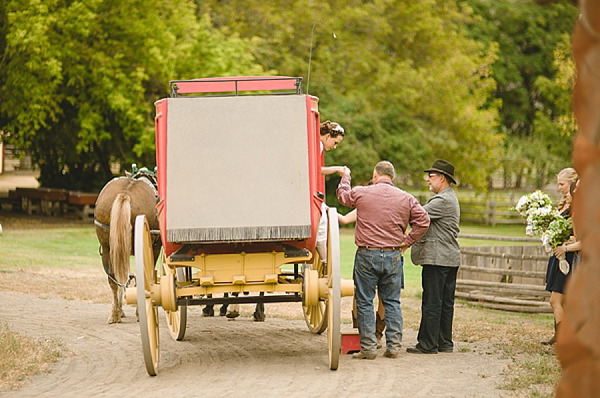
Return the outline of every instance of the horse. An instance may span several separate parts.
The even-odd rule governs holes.
[[[122,309],[125,289],[129,282],[130,257],[133,253],[133,228],[136,217],[141,214],[145,215],[151,230],[158,230],[156,183],[152,173],[143,168],[138,171],[134,166],[134,174],[123,177],[115,178],[107,183],[101,191],[96,202],[94,219],[95,229],[100,245],[103,266],[108,278],[108,282],[113,294],[111,314],[108,319],[109,324],[121,322],[121,318],[126,316]],[[160,237],[153,234],[153,251],[155,264],[160,253],[161,245]]]
[[[230,319],[238,317],[240,315],[239,308],[239,304],[228,304],[226,303],[221,306],[220,311],[220,316],[225,316]],[[255,308],[255,312],[253,313],[253,317],[254,321],[259,322],[264,322],[266,317],[264,310],[264,302],[257,302]],[[214,304],[208,304],[202,311],[203,317],[209,317],[214,316]],[[237,298],[238,293],[230,293]],[[261,291],[260,295],[262,298],[265,294]],[[225,293],[223,297],[228,297],[229,293]]]

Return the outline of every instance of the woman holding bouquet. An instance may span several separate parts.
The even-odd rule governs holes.
[[[554,335],[550,340],[541,342],[542,344],[551,345],[556,342],[556,332],[560,323],[563,318],[563,297],[564,289],[567,278],[570,274],[573,267],[574,252],[570,251],[565,253],[566,260],[569,265],[569,269],[565,272],[561,271],[559,266],[560,260],[554,253],[549,259],[546,277],[546,290],[551,292],[550,303],[553,310],[555,322],[555,331]],[[569,189],[572,183],[575,183],[578,179],[576,171],[572,168],[565,168],[558,173],[557,178],[558,189],[564,195],[558,205],[558,210],[563,218],[570,218],[571,195],[569,193]]]
[[[558,246],[553,249],[554,255],[559,258],[565,258],[566,253],[574,252],[574,257],[572,267],[574,270],[577,266],[581,260],[581,242],[577,236],[576,230],[573,227],[573,236],[566,242]],[[574,195],[579,185],[579,179],[577,182],[571,183],[569,192],[572,204]],[[573,205],[571,204],[570,212],[570,216],[573,216]]]

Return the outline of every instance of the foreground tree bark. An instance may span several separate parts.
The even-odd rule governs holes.
[[[565,317],[558,334],[557,350],[562,369],[562,375],[556,393],[556,397],[600,397],[600,344],[598,344],[600,333],[600,265],[600,95],[600,14],[600,0],[579,0],[579,7],[582,15],[576,25],[573,37],[574,56],[577,68],[577,79],[574,92],[574,109],[579,128],[574,149],[574,163],[581,179],[574,205],[574,220],[577,231],[583,245],[583,261],[568,283],[565,296]]]

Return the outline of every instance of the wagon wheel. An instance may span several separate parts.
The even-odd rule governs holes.
[[[328,322],[327,307],[324,301],[320,300],[314,305],[303,305],[303,310],[305,321],[310,331],[316,334],[320,334],[327,329]],[[315,251],[314,261],[310,266],[310,270],[316,270],[319,278],[325,277],[326,268],[325,268],[317,251]]]
[[[164,310],[166,316],[167,324],[171,337],[179,342],[184,338],[187,322],[187,305],[184,304],[177,306],[177,310],[173,311]],[[174,285],[173,290],[176,291],[175,274],[178,282],[185,282],[185,273],[183,268],[177,268],[174,270],[167,265],[165,255],[163,251],[162,260],[162,270],[161,283],[170,283]]]
[[[327,264],[327,274],[329,278],[327,300],[328,334],[329,364],[331,370],[337,370],[339,362],[339,358],[341,350],[340,318],[341,302],[340,248],[339,227],[336,208],[328,208],[328,226],[327,255],[328,259]]]
[[[137,215],[135,222],[134,249],[136,269],[137,301],[143,353],[147,371],[149,375],[154,376],[157,374],[159,355],[159,343],[158,310],[157,306],[153,304],[151,297],[152,288],[156,283],[156,279],[154,259],[152,245],[152,240],[148,224],[144,215]]]

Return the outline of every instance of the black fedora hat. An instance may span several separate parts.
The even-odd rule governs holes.
[[[452,183],[456,184],[454,177],[454,166],[450,163],[444,160],[439,159],[435,161],[430,169],[425,170],[425,172],[438,172],[444,174],[448,179]]]

